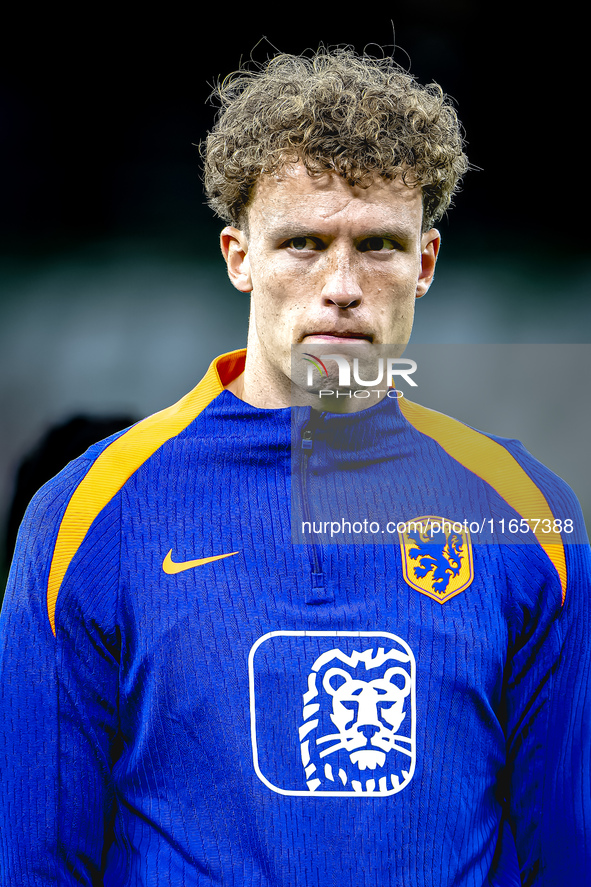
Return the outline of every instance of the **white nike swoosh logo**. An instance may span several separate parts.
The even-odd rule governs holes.
[[[166,556],[163,562],[162,567],[163,571],[168,574],[175,574],[231,556],[235,555],[239,552],[235,552],[202,558],[180,562],[174,562],[172,559],[172,548]]]

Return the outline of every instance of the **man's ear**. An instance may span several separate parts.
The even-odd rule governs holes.
[[[421,262],[416,291],[416,298],[421,298],[428,290],[433,280],[437,258],[441,241],[440,232],[433,228],[423,234],[421,238]]]
[[[223,228],[220,237],[221,250],[227,265],[228,274],[232,283],[239,291],[247,293],[253,290],[248,252],[248,241],[243,231],[231,226]]]

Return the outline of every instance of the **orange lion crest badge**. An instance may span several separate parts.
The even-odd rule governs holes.
[[[405,530],[399,533],[404,579],[411,587],[441,603],[445,602],[466,589],[474,579],[473,556],[469,531],[463,523],[438,516],[426,515],[405,522]]]

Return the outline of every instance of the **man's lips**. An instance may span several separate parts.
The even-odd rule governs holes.
[[[362,341],[371,342],[373,337],[369,334],[351,331],[324,331],[307,334],[303,337],[303,341],[313,341],[330,343],[339,342],[343,342]]]

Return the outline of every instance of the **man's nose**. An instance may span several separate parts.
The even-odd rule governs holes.
[[[340,308],[355,307],[360,304],[363,294],[354,265],[348,256],[338,256],[327,272],[322,294],[325,304],[333,304]]]

